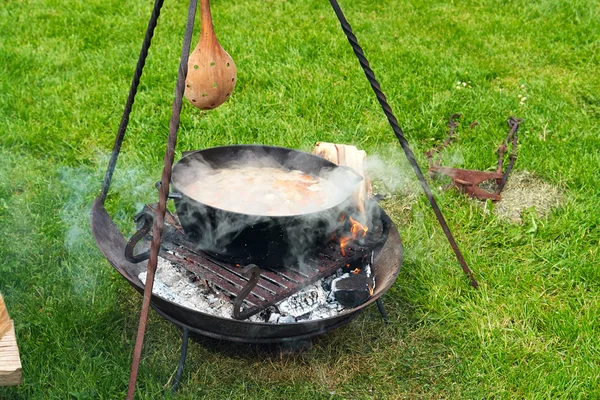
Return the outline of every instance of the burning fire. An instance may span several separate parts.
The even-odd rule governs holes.
[[[339,241],[340,243],[340,248],[342,256],[346,256],[346,249],[349,244],[353,241],[359,238],[365,237],[368,231],[368,227],[360,223],[351,217],[349,217],[350,223],[351,223],[350,232],[351,235],[347,236],[342,236]]]

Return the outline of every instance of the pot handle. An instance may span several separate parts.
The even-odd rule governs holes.
[[[141,221],[143,218],[144,224],[131,238],[126,245],[125,250],[125,257],[129,262],[134,263],[138,263],[147,260],[150,256],[150,252],[149,250],[143,253],[134,256],[134,251],[135,247],[140,240],[149,233],[153,225],[153,218],[151,215],[142,212],[135,217],[136,223]]]
[[[234,319],[239,320],[243,320],[248,318],[257,312],[254,310],[242,311],[241,309],[244,299],[249,295],[256,285],[260,279],[261,275],[260,274],[261,270],[257,265],[253,264],[249,264],[241,271],[242,275],[249,276],[249,279],[247,283],[242,289],[238,295],[235,299],[233,305],[234,306],[232,315]]]
[[[171,199],[180,199],[184,196],[179,192],[175,191],[170,191],[168,195],[168,198]],[[162,185],[162,183],[160,180],[155,183],[155,186],[158,191]]]

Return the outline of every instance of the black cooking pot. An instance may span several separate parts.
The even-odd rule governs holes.
[[[260,266],[274,268],[300,263],[327,243],[340,224],[340,215],[349,210],[351,196],[362,178],[350,168],[342,167],[314,155],[286,148],[255,145],[237,145],[211,148],[189,153],[173,166],[170,197],[174,199],[178,217],[185,232],[197,248],[227,261],[244,265],[252,263]],[[243,214],[222,209],[205,204],[190,197],[185,193],[185,187],[213,169],[232,168],[241,168],[245,166],[279,168],[299,171],[330,180],[340,191],[340,201],[332,207],[305,214],[280,216]],[[251,198],[245,199],[243,192],[238,195],[244,201],[253,202]]]

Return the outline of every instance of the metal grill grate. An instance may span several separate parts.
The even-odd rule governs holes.
[[[390,224],[385,214],[382,219],[376,219],[365,239],[351,244],[345,248],[345,256],[341,255],[340,244],[336,241],[330,241],[321,252],[301,266],[291,266],[280,269],[261,268],[259,278],[255,286],[251,278],[244,276],[243,266],[218,260],[202,251],[194,250],[194,246],[187,238],[174,215],[168,214],[165,219],[165,226],[161,245],[160,256],[194,274],[222,291],[227,299],[232,302],[251,284],[253,288],[243,300],[244,318],[251,316],[286,298],[321,279],[332,275],[341,268],[354,269],[363,267],[370,259],[373,252],[378,252],[385,242]],[[146,206],[143,212],[153,218],[155,211],[155,206]],[[144,247],[148,247],[152,236],[148,235],[143,239]]]

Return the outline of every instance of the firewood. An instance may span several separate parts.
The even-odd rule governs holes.
[[[9,318],[6,306],[0,294],[0,386],[12,386],[21,384],[22,370],[13,322]]]
[[[11,320],[10,330],[4,337],[0,339],[0,386],[13,386],[21,384],[22,374],[22,367],[21,365],[14,327]]]
[[[347,307],[355,307],[367,301],[371,294],[370,289],[373,279],[366,275],[367,274],[363,272],[356,275],[352,274],[334,279],[332,283],[332,292],[336,300],[341,304]]]
[[[3,299],[2,295],[0,293],[0,339],[10,330],[11,324],[6,306]]]
[[[323,142],[317,142],[312,153],[338,165],[350,167],[363,177],[363,180],[354,194],[353,201],[359,211],[362,221],[367,222],[366,213],[366,205],[368,200],[372,195],[372,189],[371,182],[368,176],[366,166],[366,152],[350,145],[338,144]]]

